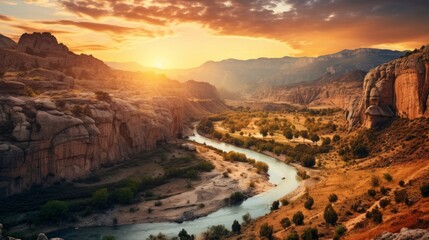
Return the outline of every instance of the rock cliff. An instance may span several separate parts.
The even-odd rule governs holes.
[[[269,102],[280,102],[298,105],[313,106],[321,106],[336,107],[344,109],[348,109],[353,103],[358,101],[360,96],[360,91],[365,74],[365,72],[360,70],[355,70],[343,75],[331,74],[329,73],[314,81],[310,82],[286,86],[273,87],[268,90],[262,90],[255,93],[251,98]]]
[[[347,115],[352,128],[362,124],[370,128],[382,125],[395,115],[401,117],[412,119],[422,117],[429,117],[429,46],[427,46],[409,53],[405,56],[381,65],[369,71],[364,80],[362,98],[355,108]]]

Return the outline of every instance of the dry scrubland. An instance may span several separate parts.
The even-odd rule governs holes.
[[[429,177],[429,121],[423,118],[411,120],[397,118],[382,130],[369,130],[361,129],[348,133],[345,128],[346,124],[342,117],[342,112],[332,112],[322,115],[320,111],[312,115],[309,111],[299,112],[279,112],[273,113],[248,111],[240,108],[240,111],[212,117],[213,129],[209,134],[222,140],[263,152],[293,164],[300,170],[305,179],[298,189],[284,198],[288,203],[267,215],[248,224],[242,223],[242,234],[234,234],[226,238],[235,239],[264,239],[271,234],[272,239],[291,239],[294,231],[301,237],[307,231],[307,237],[311,235],[310,227],[317,229],[319,237],[323,239],[337,238],[346,239],[368,239],[378,236],[386,231],[399,232],[403,227],[428,229],[429,221],[429,198],[423,196],[423,191],[428,191]],[[304,143],[314,149],[329,145],[329,153],[313,151],[316,162],[314,167],[306,168],[304,162],[299,160],[300,155],[284,149],[301,145]],[[303,141],[302,137],[287,139],[284,133],[289,130],[294,133],[308,130],[308,135],[316,134],[321,138],[317,146],[310,140]],[[327,224],[324,215],[325,209],[330,203],[337,215],[336,224]],[[297,225],[292,221],[294,214],[300,211],[304,214],[304,225]],[[249,144],[251,138],[262,140],[267,144],[271,144],[272,148],[261,147],[264,143]],[[268,128],[268,134],[264,137],[261,133],[261,128]],[[275,152],[276,144],[284,146],[282,151]],[[336,123],[335,131],[329,124],[330,120]],[[310,197],[314,204],[308,209],[308,204]],[[331,140],[329,144],[321,140],[329,137]],[[338,135],[340,140],[332,141],[334,135]],[[292,222],[290,226],[286,223],[285,217]],[[318,124],[311,124],[313,116]],[[337,200],[333,201],[332,194],[336,195]],[[342,231],[342,225],[347,231]]]

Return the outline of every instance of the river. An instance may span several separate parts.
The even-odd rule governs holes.
[[[220,209],[206,216],[194,220],[181,223],[159,222],[161,223],[144,223],[127,225],[123,225],[112,227],[91,227],[75,229],[67,229],[56,231],[48,236],[53,236],[60,237],[66,240],[100,240],[102,236],[109,235],[115,236],[119,240],[144,240],[150,235],[156,235],[161,232],[172,237],[177,235],[181,229],[185,229],[188,233],[197,235],[213,225],[223,224],[230,229],[234,220],[241,222],[244,214],[248,213],[254,218],[267,214],[270,210],[271,203],[296,189],[299,185],[299,181],[296,176],[296,169],[272,157],[247,149],[241,148],[228,144],[209,139],[200,135],[195,130],[195,135],[190,137],[190,140],[200,143],[208,145],[226,152],[233,151],[245,154],[248,158],[252,158],[258,161],[264,162],[269,165],[269,181],[277,186],[265,192],[247,199],[240,206],[228,206]]]

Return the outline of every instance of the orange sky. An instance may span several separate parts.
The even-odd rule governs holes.
[[[171,68],[182,68],[195,67],[209,60],[220,60],[229,58],[244,59],[263,57],[302,56],[314,56],[336,52],[346,48],[373,47],[396,49],[400,50],[413,49],[429,42],[429,13],[429,0],[307,0],[175,0],[0,0],[0,33],[17,40],[23,32],[49,31],[56,35],[59,41],[65,43],[73,51],[91,54],[106,61],[129,62],[136,62],[148,67]]]

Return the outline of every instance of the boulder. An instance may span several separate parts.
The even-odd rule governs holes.
[[[38,236],[37,240],[49,240],[47,236],[43,233],[40,233]]]
[[[19,95],[24,95],[25,93],[25,87],[26,85],[20,82],[14,81],[4,81],[0,80],[0,94]]]

